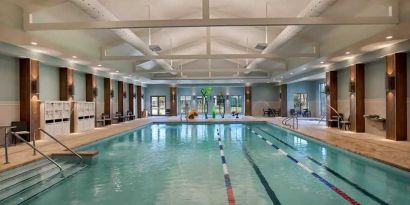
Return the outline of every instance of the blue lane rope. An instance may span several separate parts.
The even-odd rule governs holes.
[[[340,174],[334,170],[330,168],[322,163],[316,160],[312,157],[307,155],[308,156],[304,156],[308,159],[319,166],[324,168],[324,169],[340,179],[348,184],[352,186],[365,195],[382,205],[387,205],[390,204],[386,202],[380,198],[361,187],[357,184],[351,181]],[[257,128],[257,129],[272,137],[278,141],[282,143],[290,148],[295,151],[299,151],[296,148],[277,137],[273,135],[258,127]],[[254,132],[257,134],[259,133]]]
[[[269,145],[274,148],[289,159],[294,162],[300,167],[304,170],[308,172],[329,188],[335,192],[351,204],[356,205],[360,205],[360,203],[341,190],[331,183],[325,179],[320,176],[312,170],[307,167],[300,162],[296,159],[287,153],[271,142],[265,138],[258,134],[253,130],[248,127],[247,128],[254,134],[264,141]]]

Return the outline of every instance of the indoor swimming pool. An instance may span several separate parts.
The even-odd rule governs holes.
[[[213,204],[252,204],[256,205],[269,204],[399,204],[410,204],[410,173],[383,164],[321,143],[287,130],[265,123],[245,123],[241,124],[221,123],[171,123],[167,124],[153,123],[141,128],[130,131],[81,148],[78,150],[98,150],[99,154],[89,166],[70,178],[38,195],[25,203],[32,205],[57,204],[64,205],[97,204],[101,205],[122,204]]]

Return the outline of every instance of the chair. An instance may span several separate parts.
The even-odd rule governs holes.
[[[135,116],[132,111],[127,111],[127,113],[126,113],[129,119],[130,120],[134,120],[135,118]]]
[[[295,116],[296,114],[296,113],[295,109],[290,109],[290,116]]]
[[[339,123],[340,123],[340,130],[341,128],[342,130],[343,126],[346,131],[348,126],[350,130],[351,123],[350,120],[350,116],[349,116],[347,121],[342,119]]]
[[[12,123],[11,121],[11,126],[16,128],[12,128],[11,131],[12,132],[14,132],[22,137],[24,140],[29,141],[30,141],[30,133],[28,129],[27,122],[23,121],[13,121]],[[13,138],[12,143],[15,144],[18,142],[16,138]]]
[[[265,108],[264,106],[263,111],[263,116],[267,115],[269,118],[271,116],[271,112],[272,112],[270,108]]]
[[[101,119],[97,120],[97,123],[101,123],[103,127],[104,126],[108,124],[111,124],[112,123],[112,119],[110,118],[110,114],[104,113],[102,114],[101,115]]]

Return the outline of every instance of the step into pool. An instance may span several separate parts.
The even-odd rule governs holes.
[[[78,149],[79,150],[98,150],[99,154],[89,166],[67,180],[52,187],[23,203],[33,205],[55,204],[64,205],[97,204],[101,205],[124,204],[178,204],[208,204],[212,205],[225,204],[250,204],[254,205],[271,204],[319,204],[410,204],[410,173],[316,141],[270,124],[262,123],[242,123],[238,124],[226,123],[173,123],[167,124],[155,123],[104,140]]]

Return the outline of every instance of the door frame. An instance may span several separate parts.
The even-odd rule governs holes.
[[[151,116],[166,116],[166,103],[167,105],[166,100],[166,96],[150,96],[150,110]],[[158,106],[158,115],[153,115],[152,112],[152,98],[155,97],[157,98]],[[159,112],[160,114],[159,109],[160,109],[159,100],[160,97],[164,97],[165,101],[164,100],[165,104],[165,111],[164,115],[160,115]]]

